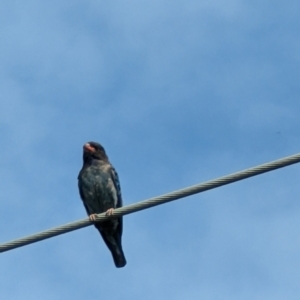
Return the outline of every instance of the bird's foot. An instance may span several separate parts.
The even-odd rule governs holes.
[[[106,216],[112,216],[114,212],[114,209],[112,208],[108,209],[106,212]]]
[[[91,221],[96,221],[96,217],[97,215],[96,214],[93,214],[89,215],[90,222]]]

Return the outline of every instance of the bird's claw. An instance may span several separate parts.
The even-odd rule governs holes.
[[[112,216],[114,212],[114,210],[112,207],[110,210],[109,208],[106,212],[106,216]],[[90,221],[94,221],[92,222],[96,221],[97,217],[97,214],[93,214],[89,215],[89,217]]]
[[[96,214],[93,214],[89,215],[90,222],[91,221],[96,221],[96,217],[97,215]]]
[[[114,209],[112,208],[108,209],[106,212],[106,216],[112,216],[114,212]]]

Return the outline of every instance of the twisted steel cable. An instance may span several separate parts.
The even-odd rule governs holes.
[[[101,222],[113,217],[118,217],[139,211],[159,205],[175,200],[212,189],[251,177],[277,169],[291,165],[300,162],[300,154],[296,154],[284,158],[267,163],[254,167],[235,173],[209,181],[156,197],[152,198],[126,206],[114,210],[113,216],[108,216],[104,213],[98,214],[96,218],[96,222]],[[89,226],[95,223],[86,218],[72,223],[70,223],[34,234],[26,237],[11,241],[0,245],[0,252],[4,252],[49,238],[75,230]]]

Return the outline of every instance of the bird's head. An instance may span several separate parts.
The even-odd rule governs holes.
[[[96,142],[87,142],[89,143],[85,143],[83,147],[83,158],[84,162],[92,158],[105,161],[109,161],[104,148],[103,147],[103,146]]]

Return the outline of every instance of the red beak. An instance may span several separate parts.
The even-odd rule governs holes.
[[[87,143],[83,146],[84,150],[84,151],[93,152],[95,152],[95,148],[93,147],[88,143]]]

